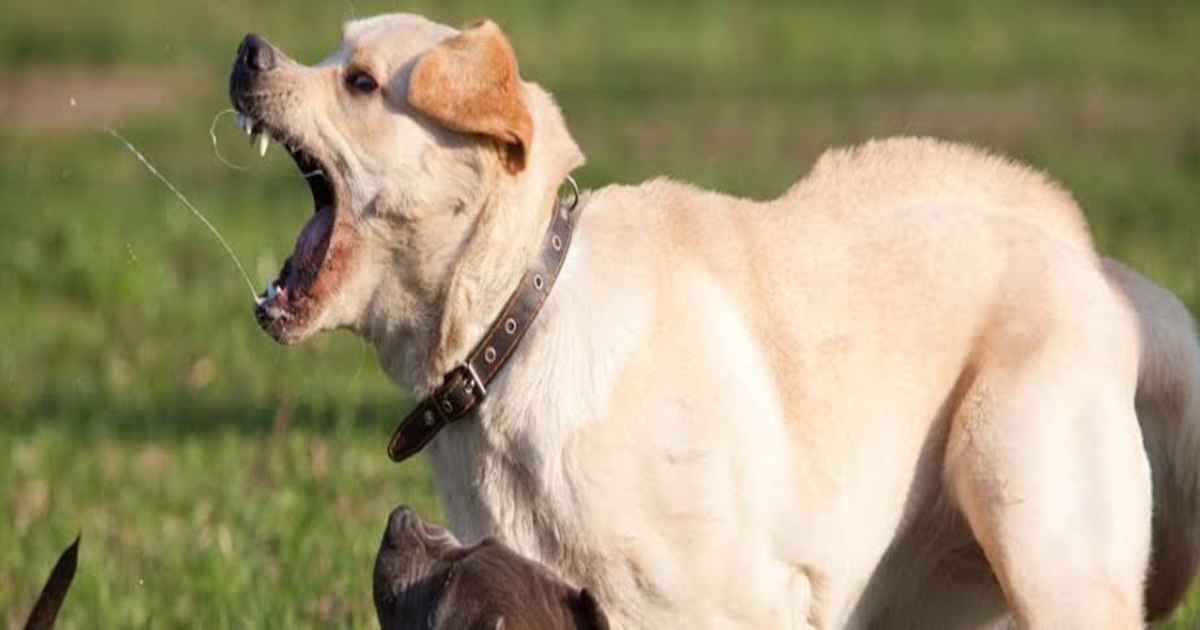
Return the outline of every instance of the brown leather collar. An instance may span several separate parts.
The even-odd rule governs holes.
[[[487,387],[500,371],[539,312],[565,260],[578,215],[579,191],[573,180],[567,177],[573,192],[568,196],[559,196],[539,256],[525,272],[519,284],[485,334],[466,359],[445,375],[443,383],[421,401],[400,423],[394,433],[388,448],[389,457],[396,462],[402,462],[420,451],[444,427],[466,417],[482,403],[487,394]]]

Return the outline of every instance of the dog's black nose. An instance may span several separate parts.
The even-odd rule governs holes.
[[[260,72],[272,69],[275,65],[275,55],[272,46],[255,33],[248,33],[238,47],[238,55],[241,65],[248,70],[254,72]]]

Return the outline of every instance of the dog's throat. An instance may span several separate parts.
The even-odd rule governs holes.
[[[516,288],[480,340],[464,360],[444,376],[443,382],[421,401],[398,425],[389,444],[388,453],[392,461],[401,462],[421,451],[441,429],[470,415],[487,397],[487,388],[503,367],[535,319],[546,299],[566,258],[574,229],[581,211],[579,204],[580,193],[573,179],[568,176],[567,181],[572,191],[569,195],[557,197],[552,216],[537,258],[524,273]]]

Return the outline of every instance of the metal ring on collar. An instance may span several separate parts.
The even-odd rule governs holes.
[[[562,195],[560,186],[560,193],[559,197],[567,207],[567,212],[573,211],[578,204],[580,196],[580,189],[577,183],[569,173],[565,179],[564,183],[570,186],[569,197]],[[568,198],[570,200],[569,204],[565,202]]]

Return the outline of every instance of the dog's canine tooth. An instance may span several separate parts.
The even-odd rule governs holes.
[[[263,133],[259,135],[259,149],[260,157],[264,157],[268,147],[269,139],[268,134]]]

